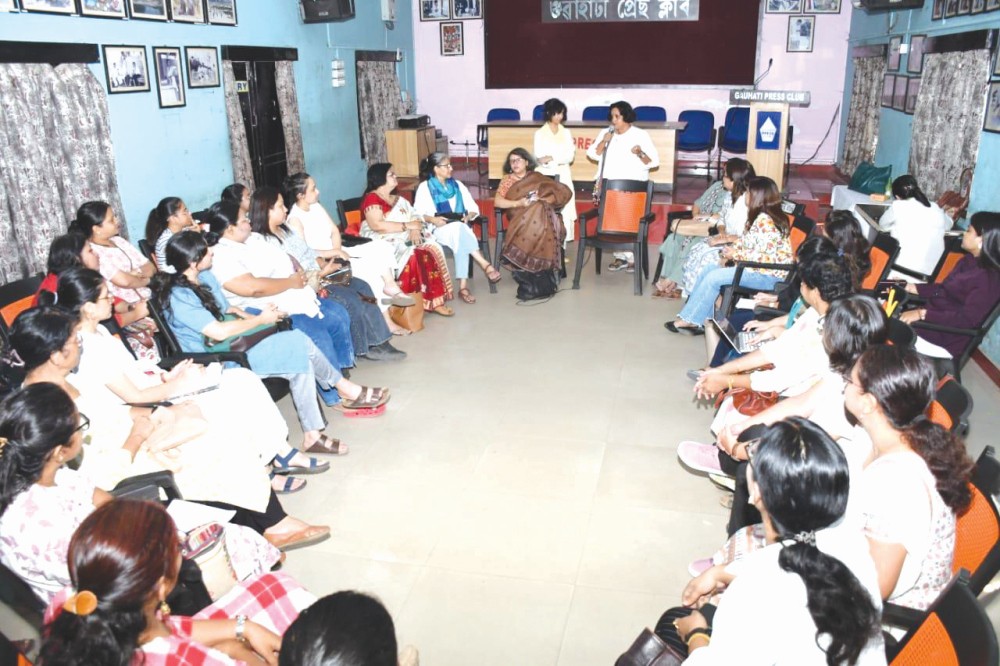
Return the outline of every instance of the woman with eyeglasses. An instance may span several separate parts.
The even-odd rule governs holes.
[[[502,279],[499,271],[487,261],[480,251],[476,236],[467,223],[479,216],[480,211],[477,203],[465,185],[452,177],[452,167],[449,155],[442,152],[433,152],[422,161],[420,167],[420,183],[416,190],[413,207],[438,243],[452,250],[455,261],[455,276],[459,282],[459,297],[469,305],[477,301],[468,289],[469,263],[470,257],[478,264],[490,282],[495,283]],[[462,216],[460,221],[444,216],[453,214]]]

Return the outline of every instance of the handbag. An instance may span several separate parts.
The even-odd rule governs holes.
[[[393,322],[402,327],[413,332],[418,332],[424,328],[423,319],[424,315],[422,294],[417,293],[407,294],[415,301],[413,305],[408,307],[390,306],[388,310],[389,315]]]
[[[274,324],[262,324],[240,334],[228,337],[221,341],[216,341],[204,336],[204,344],[207,351],[212,352],[246,352],[263,340],[277,332],[291,329],[291,322],[288,318],[280,320]],[[233,321],[240,318],[235,315],[226,313],[222,321]]]
[[[851,178],[848,189],[865,194],[884,194],[891,178],[891,166],[881,167],[877,167],[868,162],[862,162],[856,169]]]
[[[516,296],[519,301],[526,301],[551,298],[558,290],[558,284],[554,269],[533,272],[514,270],[511,274],[518,285]]]
[[[339,286],[348,287],[353,276],[350,262],[340,262],[341,268],[321,278],[322,286]]]
[[[715,407],[719,408],[727,397],[731,397],[733,408],[744,416],[754,416],[776,404],[779,397],[778,393],[770,391],[762,392],[747,388],[737,387],[720,393],[716,400]]]
[[[635,640],[628,650],[616,660],[615,666],[675,666],[681,664],[685,658],[647,627]]]
[[[224,526],[218,523],[209,523],[193,530],[185,535],[181,545],[182,554],[185,559],[193,560],[201,571],[203,583],[212,601],[216,601],[233,588],[238,582],[224,538],[225,530]]]

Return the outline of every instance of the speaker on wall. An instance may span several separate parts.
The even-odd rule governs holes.
[[[300,9],[304,23],[316,23],[342,21],[354,18],[355,14],[354,0],[300,0]]]

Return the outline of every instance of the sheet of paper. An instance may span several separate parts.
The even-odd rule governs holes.
[[[756,302],[751,298],[744,298],[739,298],[736,304],[736,309],[744,309],[753,310],[756,306]]]
[[[172,500],[168,506],[167,511],[173,519],[179,530],[187,532],[208,523],[216,522],[226,524],[235,516],[235,511],[221,509],[183,500]]]

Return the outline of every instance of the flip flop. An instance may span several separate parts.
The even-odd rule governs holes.
[[[276,495],[284,495],[296,493],[304,489],[307,484],[307,480],[295,477],[283,477],[283,482],[280,488],[274,488],[273,482],[272,487]],[[272,481],[275,479],[276,474],[272,471],[269,475]]]
[[[381,299],[381,303],[387,305],[391,305],[399,307],[409,307],[415,304],[415,300],[410,296],[402,292],[397,293],[386,298]]]
[[[328,538],[330,534],[330,528],[327,526],[309,526],[299,531],[279,536],[265,534],[264,536],[270,544],[283,552],[315,544]]]
[[[393,336],[408,336],[412,334],[411,330],[404,328],[400,328],[400,329],[392,331]]]
[[[433,309],[432,311],[442,316],[446,317],[450,317],[454,315],[454,311],[449,307],[445,305],[440,305]]]
[[[461,288],[458,293],[459,297],[467,304],[472,304],[476,303],[476,299],[471,293],[468,288]]]
[[[322,453],[340,456],[345,455],[349,452],[349,448],[340,440],[335,438],[331,438],[322,433],[319,438],[303,451],[310,453]],[[330,463],[323,463],[328,466]]]
[[[315,474],[324,472],[329,469],[329,463],[310,457],[307,458],[309,462],[308,466],[296,465],[291,465],[291,460],[299,451],[293,448],[289,453],[284,456],[276,455],[272,461],[272,469],[275,474]],[[310,447],[309,452],[313,452]]]

